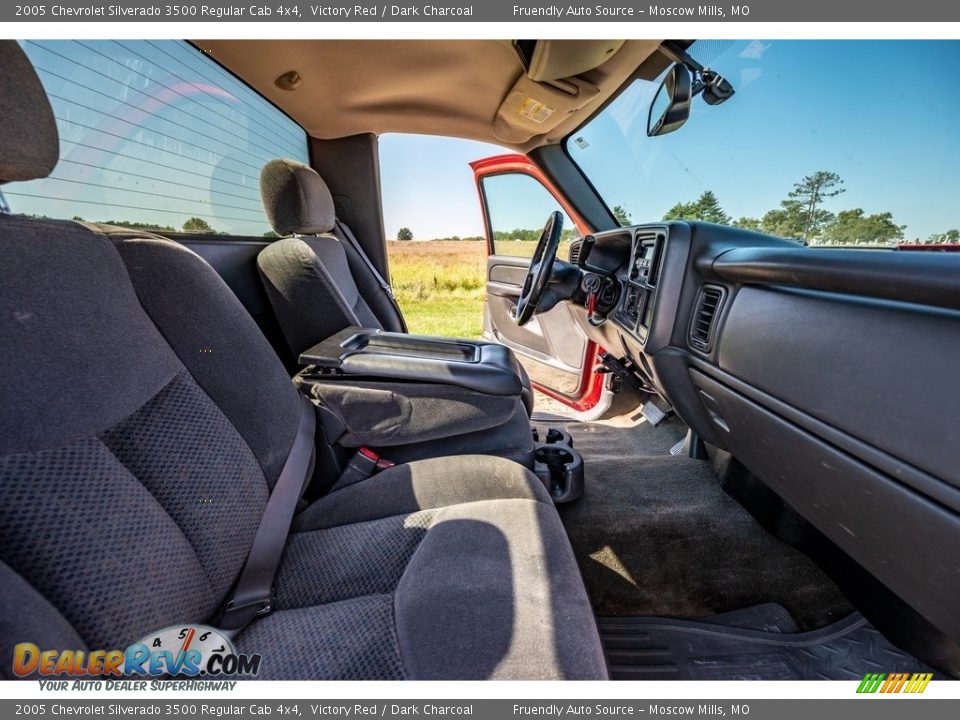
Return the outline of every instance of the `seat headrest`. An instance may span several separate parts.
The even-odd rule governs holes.
[[[53,170],[59,158],[59,139],[53,112],[45,91],[31,63],[17,42],[12,40],[0,40],[0,183],[29,180],[45,177]]]
[[[293,234],[312,235],[331,232],[334,228],[336,217],[333,199],[327,185],[316,171],[301,163],[286,159],[278,159],[268,162],[263,168],[260,175],[260,193],[268,219],[275,232],[282,236]]]

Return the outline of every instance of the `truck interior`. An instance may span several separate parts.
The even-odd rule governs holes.
[[[158,629],[192,622],[222,629],[240,651],[263,655],[258,679],[858,680],[869,672],[928,672],[960,678],[960,391],[948,364],[960,351],[960,255],[951,252],[821,247],[763,229],[692,219],[625,219],[575,152],[599,143],[591,122],[620,118],[638,84],[651,88],[640,109],[645,139],[683,141],[685,128],[749,95],[748,76],[721,78],[686,40],[361,41],[196,39],[182,42],[0,41],[0,639],[0,678],[14,679],[12,647],[26,641],[48,648],[119,649]],[[412,335],[392,294],[381,198],[378,137],[385,133],[436,135],[496,143],[510,153],[474,163],[488,246],[483,339]],[[525,258],[496,252],[492,182],[513,173],[535,180],[555,203]],[[132,220],[174,201],[185,210],[176,224]],[[954,98],[929,106],[931,117],[957,110]],[[730,184],[749,169],[727,166]],[[215,219],[186,231],[194,216]]]

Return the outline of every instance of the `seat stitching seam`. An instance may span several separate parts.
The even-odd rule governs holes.
[[[400,641],[398,630],[397,609],[397,587],[391,593],[391,606],[392,632],[393,640],[405,680],[409,678],[409,674],[407,668],[407,663],[403,651],[402,644]],[[406,567],[401,577],[401,581],[406,572]],[[420,549],[418,544],[417,550]],[[415,549],[414,555],[417,553]],[[411,554],[411,562],[413,556]],[[407,566],[409,567],[409,561]],[[399,586],[399,580],[397,586]]]
[[[415,558],[421,550],[423,544],[430,531],[432,530],[436,523],[436,518],[442,508],[437,508],[432,517],[428,526],[416,546],[411,553],[391,593],[391,606],[392,612],[394,641],[401,661],[405,677],[407,674],[407,664],[405,660],[398,632],[397,605],[397,591],[406,576],[410,566]]]
[[[114,250],[120,259],[135,297],[141,310],[156,331],[180,366],[180,370],[171,378],[170,383],[181,373],[186,373],[194,383],[199,390],[215,407],[234,431],[253,457],[263,476],[268,492],[273,491],[266,469],[260,459],[250,446],[242,432],[190,371],[163,329],[144,305],[136,284],[130,274],[130,269],[117,243],[111,242]],[[144,238],[125,238],[120,242],[155,239],[148,237]],[[169,385],[168,381],[153,397]],[[168,242],[174,242],[164,238],[160,238]],[[138,411],[134,411],[126,420]]]
[[[184,539],[193,551],[197,559],[197,563],[207,579],[211,595],[215,595],[213,582],[205,565],[200,559],[201,555],[198,549],[177,521],[166,507],[160,500],[131,468],[124,463],[114,452],[112,448],[99,436],[95,436],[96,439],[116,461],[119,465],[125,469],[132,478],[136,480],[157,504],[165,512]]]

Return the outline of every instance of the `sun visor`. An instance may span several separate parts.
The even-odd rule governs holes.
[[[538,40],[530,57],[527,73],[530,79],[539,82],[548,82],[573,77],[598,68],[613,56],[624,44],[625,40]]]
[[[599,95],[600,90],[588,81],[575,77],[569,77],[550,85],[536,82],[525,75],[521,75],[503,101],[493,122],[493,134],[502,142],[515,144],[528,142],[533,137],[549,133],[571,114],[583,107]]]

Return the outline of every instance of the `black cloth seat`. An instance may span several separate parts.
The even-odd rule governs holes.
[[[267,678],[426,679],[578,679],[596,678],[603,661],[592,640],[593,630],[575,619],[592,614],[560,521],[547,492],[516,463],[483,455],[418,461],[395,468],[320,499],[298,517],[277,578],[276,610],[240,637],[239,649],[255,653],[265,642],[276,648],[285,637],[284,651],[265,672]]]
[[[294,442],[301,402],[281,363],[239,301],[206,263],[186,248],[162,239],[101,236],[75,223],[1,215],[0,228],[0,676],[11,677],[13,644],[28,640],[48,649],[118,649],[169,625],[210,622],[237,579],[266,503]],[[547,495],[533,474],[512,462],[486,456],[411,462],[329,495],[304,509],[295,522],[276,581],[277,610],[251,624],[236,640],[242,651],[261,653],[264,678],[606,678],[606,669],[594,619],[567,539]],[[35,73],[15,41],[0,41],[0,98],[19,98],[0,107],[0,182],[44,177],[56,163],[57,139],[52,113]]]
[[[258,255],[258,265],[267,293],[291,353],[296,357],[306,349],[348,327],[353,326],[397,332],[407,332],[403,319],[388,287],[364,255],[350,228],[336,218],[334,201],[324,179],[310,167],[288,159],[278,159],[268,162],[261,171],[260,188],[265,211],[275,233],[285,237],[272,243]],[[521,365],[522,400],[529,416],[533,409],[533,393],[529,379]]]
[[[258,257],[258,264],[268,295],[293,358],[316,343],[350,326],[405,332],[406,328],[399,310],[369,264],[347,226],[337,221],[333,198],[325,182],[312,168],[292,160],[278,159],[269,162],[261,169],[260,193],[268,220],[281,239],[270,244]]]

